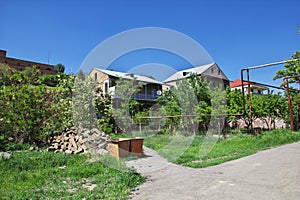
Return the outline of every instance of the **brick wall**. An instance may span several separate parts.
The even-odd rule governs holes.
[[[52,65],[45,64],[36,62],[23,60],[14,58],[7,57],[6,55],[6,51],[2,50],[0,50],[0,63],[3,63],[8,65],[12,68],[19,70],[23,70],[27,68],[28,67],[36,66],[39,70],[40,68],[41,75],[46,74],[56,74],[55,69],[54,71],[54,66]]]

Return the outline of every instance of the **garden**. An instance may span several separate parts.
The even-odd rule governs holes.
[[[231,90],[222,83],[212,86],[212,82],[192,74],[189,78],[179,81],[176,87],[166,91],[154,102],[156,106],[150,106],[132,99],[131,95],[138,91],[142,85],[134,80],[121,80],[115,95],[123,97],[120,102],[116,103],[113,97],[103,93],[96,83],[80,71],[76,75],[59,72],[55,75],[39,75],[39,70],[33,67],[22,71],[14,71],[6,65],[0,63],[0,108],[0,152],[7,152],[9,156],[0,155],[0,194],[3,199],[37,199],[41,198],[52,199],[60,198],[71,199],[127,199],[130,192],[147,180],[132,169],[124,167],[123,160],[119,161],[107,154],[96,156],[87,152],[83,154],[73,154],[48,152],[49,140],[74,127],[82,127],[89,130],[98,128],[112,138],[135,137],[145,137],[144,145],[155,150],[162,156],[174,163],[195,168],[207,167],[252,154],[260,151],[300,140],[300,132],[286,129],[274,129],[276,119],[282,119],[288,126],[290,118],[286,98],[286,92],[277,93],[270,91],[263,95],[251,95],[252,103],[252,119],[261,119],[267,123],[267,128],[259,133],[252,133],[251,128],[251,123],[248,103],[243,105],[242,93],[238,90]],[[293,116],[296,130],[299,130],[299,111],[300,97],[298,92],[291,92]],[[277,72],[274,79],[279,79],[293,74],[298,73],[300,63],[298,61],[291,64],[285,65],[285,69]],[[174,141],[187,142],[180,148],[168,145]],[[292,78],[289,82],[300,85],[300,78]],[[239,121],[243,121],[245,125],[242,129],[235,126]],[[209,149],[202,146],[205,142],[211,144]],[[299,51],[293,57],[299,58]]]

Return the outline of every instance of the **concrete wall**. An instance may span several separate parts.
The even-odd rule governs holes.
[[[267,123],[263,120],[258,118],[253,121],[253,127],[256,128],[268,129]],[[286,124],[283,119],[275,119],[275,129],[284,128],[286,128]],[[246,126],[245,121],[241,119],[237,121],[237,128],[245,128]],[[271,129],[274,129],[273,124],[271,124],[271,119],[269,118],[270,119],[266,119]],[[231,122],[229,125],[230,127],[234,127],[234,126]]]
[[[89,77],[96,81],[99,85],[99,86],[102,90],[103,92],[105,88],[104,89],[105,83],[107,83],[109,87],[109,76],[106,74],[102,72],[97,70],[98,69],[93,69],[89,75]]]

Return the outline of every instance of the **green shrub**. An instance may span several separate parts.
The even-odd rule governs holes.
[[[8,72],[4,71],[1,72],[2,76],[2,80],[6,80],[0,90],[0,128],[1,126],[0,136],[7,139],[11,137],[15,143],[40,143],[46,139],[50,135],[58,133],[72,124],[71,105],[70,99],[71,91],[67,86],[71,85],[72,80],[61,80],[61,85],[54,88],[50,88],[43,84],[37,85],[38,81],[38,69],[32,68],[31,73],[16,71],[12,74]],[[1,142],[6,142],[3,138]]]

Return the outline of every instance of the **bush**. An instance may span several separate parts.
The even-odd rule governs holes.
[[[71,105],[69,98],[71,91],[65,86],[70,84],[70,80],[61,80],[61,84],[55,88],[50,88],[44,84],[36,85],[38,82],[38,69],[33,68],[32,73],[28,74],[24,72],[16,71],[12,74],[8,72],[4,71],[1,72],[2,80],[6,80],[0,90],[0,128],[1,126],[0,137],[7,138],[12,137],[15,143],[40,143],[45,140],[48,136],[60,132],[72,124]],[[2,142],[6,143],[3,138]]]

